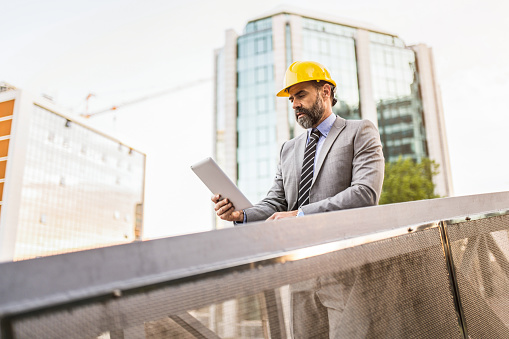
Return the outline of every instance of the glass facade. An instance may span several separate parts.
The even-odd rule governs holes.
[[[14,260],[18,260],[134,241],[136,233],[140,233],[141,213],[143,198],[145,155],[96,132],[73,122],[41,107],[34,105],[34,111],[27,127],[30,131],[26,151],[26,159],[21,196],[20,212]]]
[[[356,29],[349,27],[308,18],[303,18],[302,31],[303,45],[304,47],[302,52],[303,60],[310,60],[318,62],[326,66],[330,72],[332,77],[337,82],[337,96],[338,102],[333,108],[334,113],[346,119],[360,119],[359,104],[359,90],[357,74],[357,66],[354,36]]]
[[[216,77],[215,81],[216,95],[215,115],[216,143],[216,151],[215,153],[216,157],[216,161],[220,166],[224,166],[225,162],[224,156],[226,152],[225,147],[224,135],[226,126],[225,117],[225,99],[223,94],[224,92],[224,55],[223,48],[217,52],[215,57]]]
[[[395,37],[370,32],[370,55],[374,98],[376,103],[379,129],[386,161],[395,161],[399,156],[410,157],[418,161],[423,157],[428,156],[422,105],[419,90],[419,80],[414,52],[406,48],[401,40]]]
[[[275,171],[278,155],[276,136],[276,124],[274,76],[273,70],[274,63],[271,22],[271,18],[249,23],[246,27],[245,34],[238,38],[237,56],[237,142],[238,186],[252,202],[256,202],[265,196],[272,183],[273,175]]]
[[[290,23],[286,23],[285,28],[285,48],[286,66],[287,69],[290,66],[293,60],[292,53],[292,46],[291,39],[292,37],[291,32],[291,28],[289,24]],[[295,123],[295,114],[290,101],[287,105],[288,111],[289,138],[295,137],[295,133],[294,129]]]

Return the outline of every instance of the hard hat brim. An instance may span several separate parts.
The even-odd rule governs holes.
[[[289,88],[299,83],[305,82],[318,81],[316,82],[323,81],[330,84],[335,88],[336,86],[336,82],[331,79],[329,80],[311,80],[298,82],[289,86],[286,87],[279,91],[276,95],[278,97],[288,97],[290,96],[289,92]]]
[[[288,90],[288,88],[285,88],[283,89],[276,94],[277,97],[288,97],[290,96]]]

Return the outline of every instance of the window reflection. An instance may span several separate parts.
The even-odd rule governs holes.
[[[377,105],[378,122],[386,161],[395,161],[401,155],[418,160],[428,155],[427,149],[422,107],[419,91],[419,84],[414,51],[401,47],[401,40],[386,35],[371,33],[370,38],[371,42],[370,47],[374,97]]]

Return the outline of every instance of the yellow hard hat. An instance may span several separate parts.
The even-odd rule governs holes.
[[[284,83],[284,88],[276,94],[279,97],[289,97],[288,89],[292,86],[298,83],[314,80],[318,81],[322,80],[330,83],[336,88],[336,84],[334,80],[332,80],[329,72],[324,66],[317,62],[309,61],[296,61],[290,65],[285,74]]]

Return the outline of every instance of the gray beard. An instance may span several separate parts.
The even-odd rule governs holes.
[[[306,129],[313,127],[314,125],[318,123],[323,115],[324,111],[323,105],[318,96],[316,100],[310,109],[303,108],[299,108],[295,110],[297,121],[299,125]],[[304,113],[304,115],[297,119],[297,113]]]

